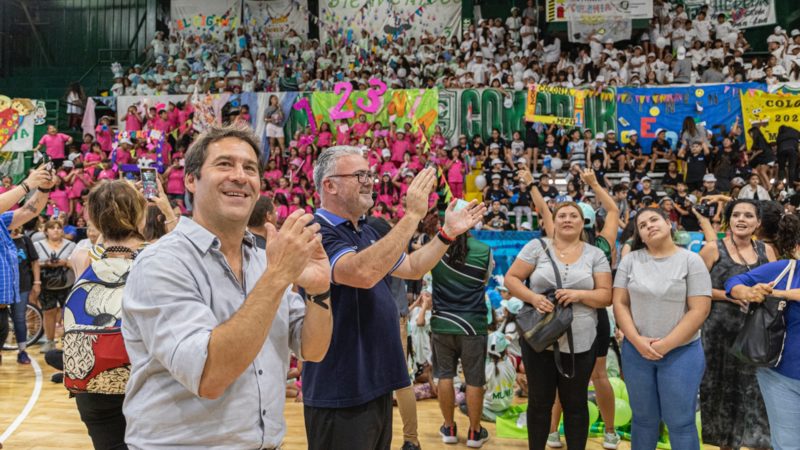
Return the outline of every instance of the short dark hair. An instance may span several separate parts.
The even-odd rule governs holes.
[[[187,151],[184,158],[185,173],[190,174],[199,179],[201,168],[207,157],[208,151],[208,147],[212,144],[226,138],[235,138],[241,140],[250,145],[255,153],[259,168],[259,174],[262,170],[261,155],[259,140],[248,125],[237,123],[225,126],[213,126],[198,136],[191,145]]]
[[[259,227],[264,225],[266,220],[266,215],[272,213],[274,210],[274,206],[271,199],[262,195],[258,199],[248,221],[247,227]]]

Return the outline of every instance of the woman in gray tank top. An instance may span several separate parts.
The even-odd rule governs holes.
[[[743,447],[757,449],[770,448],[770,433],[766,410],[755,374],[755,367],[741,362],[728,351],[744,322],[745,315],[741,311],[745,303],[725,295],[725,283],[728,279],[776,259],[773,249],[753,237],[761,222],[761,210],[758,201],[741,199],[731,202],[726,206],[723,217],[729,231],[729,236],[713,242],[707,242],[699,253],[711,274],[712,286],[712,306],[709,316],[703,325],[701,338],[706,355],[706,373],[700,386],[700,405],[701,409],[703,442],[718,446],[722,449],[736,449]]]

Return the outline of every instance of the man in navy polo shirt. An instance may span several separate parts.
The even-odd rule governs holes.
[[[389,287],[388,275],[406,279],[419,279],[438,263],[455,237],[465,232],[481,220],[485,207],[475,201],[457,212],[451,203],[445,215],[445,222],[436,238],[408,256],[405,251],[419,223],[428,211],[428,198],[436,183],[436,171],[432,168],[423,169],[412,182],[406,195],[406,214],[384,238],[366,223],[365,215],[373,205],[373,176],[361,150],[357,147],[339,146],[322,151],[314,170],[314,180],[321,197],[321,208],[316,211],[316,222],[320,224],[323,244],[331,263],[331,300],[334,320],[333,337],[326,357],[318,363],[305,363],[303,373],[304,414],[309,448],[313,450],[360,449],[390,449],[392,433],[392,391],[408,386],[410,382],[400,340],[398,312]]]

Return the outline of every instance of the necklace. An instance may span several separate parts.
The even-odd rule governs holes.
[[[573,248],[577,248],[578,244],[579,245],[583,243],[580,241],[576,244],[572,244],[563,249],[559,249],[555,242],[556,241],[553,241],[553,245],[558,252],[559,252],[559,256],[563,259],[569,250],[570,252]]]
[[[748,271],[752,270],[746,259],[741,254],[738,246],[735,242],[732,236],[731,235],[730,240],[732,245],[733,245],[736,252],[737,257],[739,257],[742,262],[742,263],[747,269]],[[751,244],[755,253],[757,254],[755,244],[756,243],[751,240]],[[735,259],[734,262],[736,262]]]
[[[122,254],[127,254],[131,256],[131,259],[135,259],[138,252],[128,247],[122,246],[110,246],[105,248],[103,255],[103,257],[107,257],[107,254],[111,253]]]

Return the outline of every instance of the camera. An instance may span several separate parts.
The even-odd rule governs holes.
[[[709,204],[705,202],[702,202],[693,206],[694,210],[698,212],[702,216],[710,218],[715,216],[717,211],[717,204]]]

